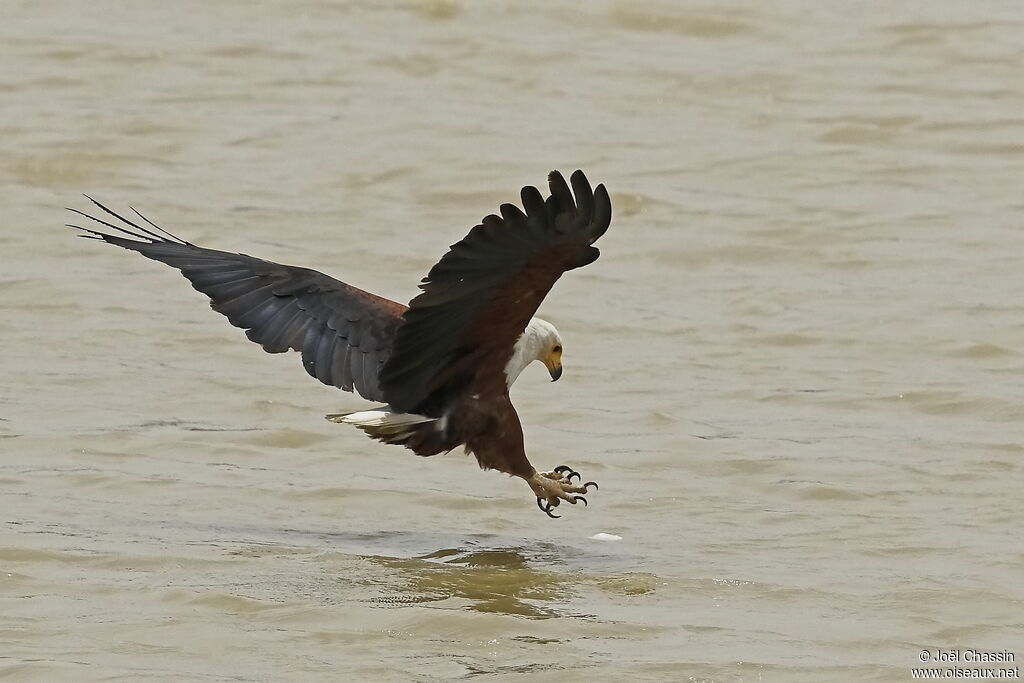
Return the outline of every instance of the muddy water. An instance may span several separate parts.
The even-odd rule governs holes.
[[[1024,315],[1021,217],[1024,162],[1024,14],[1017,3],[960,4],[683,3],[549,2],[541,6],[459,2],[150,4],[5,2],[0,23],[0,255],[0,675],[16,680],[445,680],[450,679],[772,681],[908,680],[922,648],[1024,651],[1021,522]],[[308,379],[295,356],[269,357],[223,321],[168,267],[71,236],[62,206],[85,207],[84,191],[122,209],[130,204],[196,243],[312,267],[403,302],[438,255],[481,217],[553,169],[581,168],[611,189],[616,216],[597,263],[564,278],[541,309],[566,338],[565,376],[553,385],[538,364],[513,389],[535,465],[570,463],[603,485],[589,505],[547,520],[520,481],[481,471],[460,454],[421,460],[321,418],[365,403]]]

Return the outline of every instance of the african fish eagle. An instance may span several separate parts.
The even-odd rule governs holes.
[[[561,501],[587,503],[583,495],[595,482],[579,483],[579,473],[563,465],[539,474],[526,457],[521,424],[509,397],[509,389],[522,370],[535,359],[547,366],[553,381],[561,377],[562,340],[553,325],[532,316],[562,273],[592,263],[600,254],[593,244],[609,228],[612,207],[604,185],[592,189],[582,170],[570,175],[571,189],[557,170],[548,176],[550,195],[545,199],[535,186],[521,189],[522,210],[509,203],[500,205],[500,215],[488,215],[448,251],[420,283],[421,292],[406,306],[359,289],[313,270],[274,263],[246,255],[202,248],[174,236],[133,209],[136,219],[127,219],[88,197],[108,220],[70,209],[120,235],[69,224],[85,233],[80,235],[131,250],[180,270],[196,290],[210,297],[212,307],[268,352],[299,351],[306,371],[317,380],[385,405],[370,410],[326,416],[331,421],[355,425],[377,441],[404,446],[422,457],[443,453],[463,445],[483,469],[494,469],[525,479],[536,496],[539,508],[550,516]]]

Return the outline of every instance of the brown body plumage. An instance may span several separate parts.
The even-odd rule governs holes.
[[[489,215],[444,255],[421,282],[421,293],[406,306],[353,287],[314,270],[279,264],[240,254],[202,248],[175,237],[136,212],[137,220],[130,220],[93,201],[115,223],[74,210],[122,235],[75,226],[88,237],[126,248],[179,269],[197,290],[210,297],[212,307],[270,353],[298,350],[308,373],[322,382],[388,405],[376,411],[328,417],[354,424],[381,441],[403,445],[420,455],[434,455],[464,444],[484,469],[495,469],[527,479],[548,515],[559,500],[577,501],[587,486],[572,485],[570,468],[539,476],[525,455],[520,422],[507,390],[526,362],[543,360],[556,380],[560,372],[561,341],[553,327],[532,317],[543,299],[563,272],[592,263],[600,254],[593,244],[606,230],[611,218],[610,200],[602,184],[593,191],[581,170],[571,176],[572,192],[559,172],[549,174],[550,196],[545,199],[535,187],[526,186],[521,195],[524,210],[503,203],[499,215]]]

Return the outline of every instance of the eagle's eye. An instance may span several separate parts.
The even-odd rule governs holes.
[[[562,349],[561,345],[556,345],[552,350],[552,352],[557,353],[561,353]]]

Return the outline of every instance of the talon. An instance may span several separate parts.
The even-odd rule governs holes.
[[[543,473],[535,472],[527,480],[536,497],[538,508],[551,518],[560,518],[560,515],[554,514],[554,510],[564,501],[574,505],[581,501],[584,506],[589,506],[589,502],[585,496],[576,494],[589,494],[591,485],[596,490],[599,486],[594,482],[579,483],[582,478],[580,473],[565,465],[560,465],[552,471]]]
[[[592,486],[596,489],[594,490],[599,490],[599,487],[597,483],[592,481],[588,481],[588,482],[582,484],[583,488],[587,490],[587,487]]]

